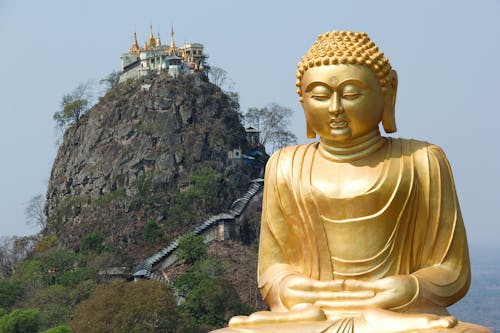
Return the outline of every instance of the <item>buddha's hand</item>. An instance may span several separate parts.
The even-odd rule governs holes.
[[[286,312],[259,311],[254,313],[249,316],[237,316],[232,318],[229,322],[229,327],[234,327],[255,325],[268,324],[283,323],[300,322],[325,321],[327,318],[324,312],[318,307],[312,304],[298,304]]]
[[[281,282],[279,296],[284,305],[289,309],[291,309],[298,304],[308,303],[313,304],[324,304],[346,301],[358,301],[369,300],[375,296],[374,290],[370,289],[363,290],[357,287],[358,290],[345,290],[344,280],[340,280],[320,281],[297,275],[291,275]]]
[[[354,293],[357,292],[373,292],[373,297],[361,298],[326,300],[318,300],[315,304],[326,310],[341,311],[351,311],[355,312],[366,309],[373,308],[383,309],[397,311],[402,311],[409,307],[419,297],[419,286],[417,278],[411,275],[396,275],[373,281],[353,280],[345,280],[343,285],[345,291]]]

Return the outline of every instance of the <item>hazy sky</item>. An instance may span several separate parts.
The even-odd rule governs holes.
[[[24,1],[0,0],[0,152],[0,235],[29,234],[37,231],[26,226],[23,212],[26,202],[36,194],[45,192],[56,149],[56,133],[52,116],[58,109],[62,95],[71,91],[79,82],[91,79],[99,80],[112,71],[120,69],[120,54],[129,49],[135,28],[141,45],[145,41],[152,23],[155,34],[159,29],[163,43],[168,43],[170,28],[174,25],[176,43],[197,42],[204,44],[210,63],[226,69],[241,97],[242,110],[275,102],[295,109],[293,129],[301,142],[306,142],[303,115],[295,93],[295,65],[319,34],[331,30],[347,30],[366,31],[388,57],[400,76],[397,104],[398,136],[426,140],[442,146],[451,162],[472,251],[487,246],[500,249],[499,230],[500,151],[496,134],[500,129],[500,65],[500,1],[310,1],[124,1],[49,1]]]

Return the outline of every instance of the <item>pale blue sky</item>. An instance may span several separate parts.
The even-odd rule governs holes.
[[[500,58],[500,1],[316,1],[312,2],[300,1],[104,1],[100,0],[72,1],[24,1],[0,0],[0,112],[0,152],[0,235],[27,234],[37,231],[26,226],[23,211],[26,202],[37,193],[45,193],[52,163],[56,153],[56,135],[52,114],[57,111],[62,95],[69,92],[81,81],[101,78],[120,67],[119,55],[130,47],[132,35],[136,28],[140,44],[144,43],[152,23],[155,32],[160,31],[163,42],[168,42],[170,27],[174,25],[177,45],[186,42],[202,42],[210,56],[209,62],[227,70],[241,96],[242,109],[276,102],[294,109],[293,129],[302,143],[306,141],[302,112],[295,93],[295,65],[312,44],[318,34],[330,30],[348,30],[365,31],[387,55],[399,75],[399,88],[397,104],[398,132],[396,136],[427,140],[442,146],[451,162],[472,251],[478,251],[482,247],[494,247],[498,250],[500,189],[500,160],[496,134],[500,130],[499,89],[500,68],[497,63]]]

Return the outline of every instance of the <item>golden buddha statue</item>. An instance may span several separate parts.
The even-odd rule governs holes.
[[[396,132],[395,105],[397,86],[397,76],[384,55],[365,33],[332,31],[321,35],[298,65],[298,92],[306,118],[308,137],[320,136],[319,142],[281,149],[271,157],[266,167],[258,268],[258,281],[261,294],[272,310],[231,318],[228,328],[215,331],[219,333],[316,332],[491,332],[487,327],[461,322],[449,314],[446,307],[456,302],[466,294],[470,284],[470,267],[466,236],[450,167],[444,153],[438,146],[421,141],[383,137],[378,130],[380,122],[387,133]]]

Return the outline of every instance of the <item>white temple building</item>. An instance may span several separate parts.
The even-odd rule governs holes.
[[[158,73],[168,71],[169,75],[175,77],[186,72],[198,71],[203,71],[206,66],[206,59],[209,57],[203,52],[204,46],[199,43],[187,43],[179,47],[175,45],[173,27],[171,31],[171,36],[170,45],[163,45],[161,42],[159,31],[155,39],[152,27],[151,27],[149,36],[143,47],[139,46],[136,33],[134,32],[133,42],[129,51],[121,55],[121,61],[122,69],[119,82],[125,81],[129,79],[135,79],[153,73]]]

